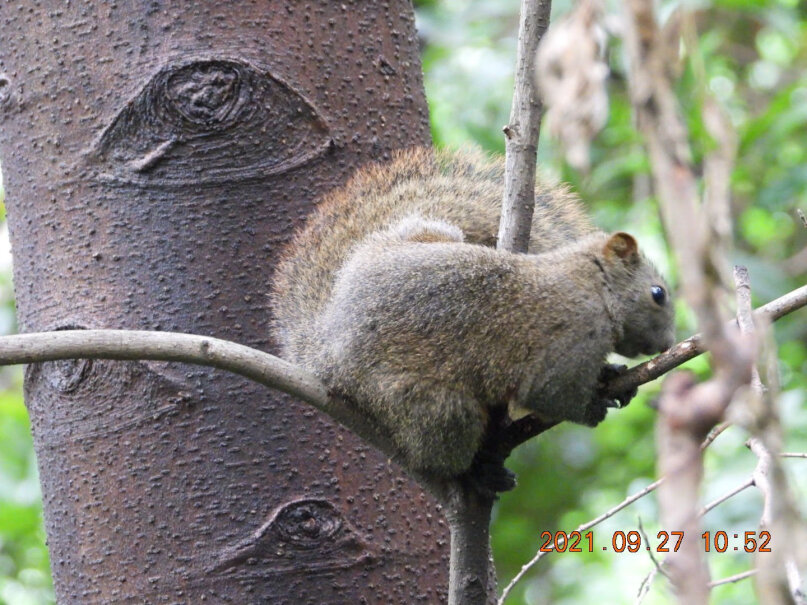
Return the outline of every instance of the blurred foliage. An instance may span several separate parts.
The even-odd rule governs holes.
[[[721,103],[737,133],[738,157],[731,181],[736,249],[732,261],[749,266],[756,304],[767,302],[805,283],[807,233],[795,217],[794,208],[807,209],[807,5],[797,0],[697,0],[687,5],[694,10],[692,22],[684,27],[682,74],[677,91],[692,138],[693,154],[699,167],[704,153],[715,144],[702,127],[701,112],[707,91]],[[573,530],[652,482],[655,477],[654,412],[649,405],[658,392],[658,384],[646,385],[628,409],[613,413],[594,431],[572,425],[560,426],[516,450],[507,464],[518,474],[519,487],[501,497],[493,526],[494,553],[501,587],[538,551],[541,531]],[[501,129],[509,117],[517,27],[518,0],[416,2],[419,30],[423,40],[423,66],[436,146],[479,145],[496,154],[505,150]],[[648,161],[630,116],[623,51],[614,39],[608,46],[610,111],[608,124],[591,149],[592,169],[585,175],[567,166],[553,141],[542,135],[538,164],[548,176],[570,182],[589,206],[597,222],[605,229],[625,229],[639,236],[642,246],[675,283],[676,274],[668,253],[651,188]],[[634,554],[613,552],[610,545],[613,532],[637,530],[639,517],[653,544],[659,528],[656,498],[650,495],[594,528],[595,553],[547,554],[514,591],[507,604],[580,603],[590,602],[633,603],[643,578],[654,566],[644,550]],[[782,388],[779,402],[786,431],[785,450],[807,452],[807,311],[802,310],[775,323]],[[706,455],[705,503],[715,499],[748,479],[757,459],[744,447],[745,433],[734,427],[719,437]],[[752,487],[708,513],[703,529],[741,533],[757,530],[762,497]],[[749,554],[710,553],[711,574],[715,579],[743,571],[754,565]],[[756,603],[750,579],[714,589],[714,603]],[[807,461],[789,458],[785,463],[802,502],[807,491]],[[665,579],[657,577],[644,604],[671,602]],[[678,327],[682,338],[694,332],[693,317],[679,300]],[[708,360],[700,357],[686,365],[702,377],[708,376]],[[552,20],[569,11],[570,0],[555,0]],[[659,12],[666,19],[678,4],[663,1]],[[608,14],[619,15],[619,3],[609,1]]]
[[[8,371],[4,371],[0,377],[0,603],[11,605],[36,605],[53,602],[48,557],[42,520],[41,496],[27,415],[22,399],[21,373],[18,367]]]
[[[694,28],[685,52],[679,96],[692,136],[696,160],[713,144],[699,121],[705,90],[714,95],[728,113],[738,136],[739,150],[732,185],[736,249],[733,261],[748,265],[758,305],[805,283],[807,232],[794,219],[794,207],[807,208],[807,6],[798,0],[693,0]],[[541,531],[570,530],[602,513],[653,481],[655,460],[652,401],[659,385],[642,387],[639,397],[626,409],[613,414],[594,431],[573,425],[561,426],[517,449],[508,463],[519,476],[519,488],[502,496],[495,510],[492,541],[502,587],[539,548]],[[423,64],[434,142],[440,146],[479,145],[492,152],[503,153],[502,127],[509,117],[519,0],[416,0]],[[569,168],[549,138],[542,137],[538,162],[548,176],[569,181],[585,200],[602,228],[630,230],[670,278],[675,278],[650,188],[647,159],[632,124],[625,89],[624,59],[618,42],[609,47],[611,105],[609,122],[592,147],[592,170],[584,175]],[[19,369],[0,371],[0,604],[23,605],[52,602],[38,484],[27,418],[22,402]],[[656,500],[650,495],[593,529],[595,553],[548,554],[517,587],[508,604],[578,603],[585,602],[633,603],[639,586],[653,565],[645,552],[616,554],[609,548],[613,532],[637,530],[639,518],[653,544],[659,528]],[[788,451],[807,451],[807,325],[804,309],[774,324],[781,379],[780,406]],[[704,502],[715,499],[746,480],[757,461],[744,446],[745,434],[735,427],[720,436],[707,452]],[[761,510],[760,493],[750,488],[707,514],[704,529],[741,533],[756,530]],[[709,554],[714,579],[747,570],[753,563],[749,554]],[[14,331],[9,268],[0,266],[0,334]],[[750,580],[715,588],[714,603],[755,603]],[[800,502],[807,502],[807,460],[790,459],[785,462]],[[645,604],[669,603],[671,596],[664,580],[657,577]],[[679,336],[685,337],[694,331],[691,314],[679,305]],[[686,365],[701,376],[708,375],[708,362],[702,357]],[[555,0],[552,19],[569,10],[570,0]],[[676,4],[663,1],[660,14],[669,15]]]

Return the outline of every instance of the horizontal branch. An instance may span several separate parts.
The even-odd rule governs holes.
[[[23,334],[0,337],[0,365],[8,365],[74,359],[151,360],[191,363],[230,371],[269,387],[277,389],[303,400],[326,414],[390,456],[395,453],[387,437],[381,435],[345,401],[330,394],[325,384],[312,374],[271,354],[239,344],[212,337],[172,332],[125,330],[61,330],[49,332]]]

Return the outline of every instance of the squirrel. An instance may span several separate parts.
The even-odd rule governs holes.
[[[514,418],[531,412],[548,421],[570,421],[595,427],[614,403],[595,394],[607,354],[615,351],[627,357],[664,351],[674,343],[673,308],[666,284],[628,233],[606,234],[594,227],[575,196],[564,187],[537,183],[535,211],[528,254],[517,254],[495,249],[503,187],[503,162],[476,152],[438,151],[418,147],[397,153],[390,163],[361,168],[346,186],[329,194],[289,244],[275,272],[273,293],[274,329],[283,357],[318,375],[332,391],[344,396],[391,438],[406,468],[441,478],[468,474],[480,451],[492,413],[504,411]]]

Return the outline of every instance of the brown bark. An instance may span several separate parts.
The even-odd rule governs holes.
[[[73,327],[171,330],[218,336],[272,352],[267,301],[273,262],[289,235],[322,193],[342,182],[360,163],[385,157],[392,149],[430,141],[411,6],[406,0],[379,3],[314,1],[288,2],[25,2],[13,0],[0,5],[2,95],[0,99],[0,150],[5,174],[20,327],[24,332]],[[223,371],[159,362],[83,361],[43,363],[27,368],[25,385],[40,470],[55,586],[59,602],[407,603],[443,600],[447,582],[448,532],[435,503],[380,455],[312,409]]]

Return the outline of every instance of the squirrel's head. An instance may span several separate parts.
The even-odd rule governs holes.
[[[640,253],[635,239],[627,233],[619,232],[610,236],[603,247],[604,269],[618,307],[615,315],[622,323],[622,333],[615,347],[616,352],[627,357],[632,357],[642,354],[652,354],[663,352],[675,343],[674,310],[668,286],[651,262]]]

